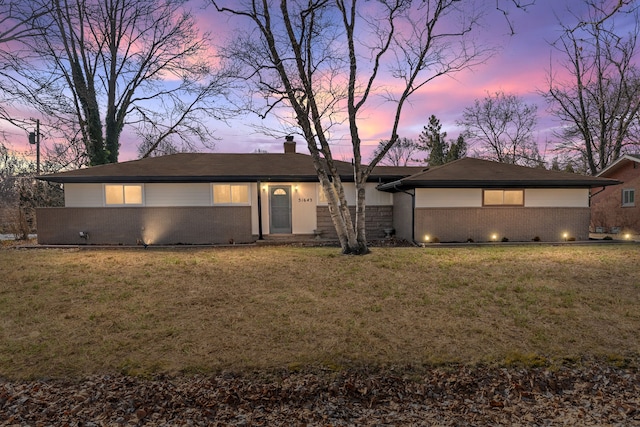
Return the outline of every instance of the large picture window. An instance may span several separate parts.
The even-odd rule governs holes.
[[[622,206],[635,206],[635,190],[633,189],[623,189],[622,192]]]
[[[248,184],[213,184],[213,204],[223,204],[227,205],[234,204],[249,204],[249,188]]]
[[[483,190],[483,206],[524,206],[524,190]]]
[[[105,184],[105,201],[106,205],[142,205],[142,184]]]

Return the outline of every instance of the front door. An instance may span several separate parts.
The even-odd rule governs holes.
[[[286,185],[269,186],[270,223],[270,234],[291,234],[292,230],[291,225],[291,187]]]

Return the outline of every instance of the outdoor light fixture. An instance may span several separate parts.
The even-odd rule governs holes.
[[[567,241],[568,237],[568,233],[566,232],[564,232],[562,236],[565,241]]]
[[[429,235],[425,235],[424,240],[426,241],[424,242],[428,242],[430,241],[430,237]]]
[[[492,241],[496,241],[498,237],[497,234],[492,234],[491,237]]]
[[[631,238],[631,234],[630,233],[626,233],[624,236],[625,239],[628,240]]]
[[[89,236],[88,232],[82,231],[79,232],[79,237],[86,240],[90,237]]]

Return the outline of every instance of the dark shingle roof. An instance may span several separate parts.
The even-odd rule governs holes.
[[[379,185],[379,189],[387,191],[398,191],[413,188],[520,188],[524,187],[543,188],[587,188],[618,184],[618,181],[569,173],[502,163],[473,158],[464,158],[444,165],[430,168],[420,173],[385,184]]]
[[[284,154],[266,153],[236,154],[212,153],[182,153],[98,166],[42,176],[38,178],[48,181],[64,183],[143,182],[221,182],[228,181],[253,182],[258,180],[267,181],[317,181],[317,176],[310,155],[291,153]],[[380,166],[375,168],[370,181],[384,181],[395,180],[412,174],[423,169],[415,167],[400,167]],[[338,172],[345,181],[353,180],[353,168],[350,162],[336,161]]]

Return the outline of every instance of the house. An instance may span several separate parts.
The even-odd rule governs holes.
[[[622,236],[636,236],[640,234],[640,203],[636,202],[636,194],[640,188],[640,154],[633,155],[623,155],[596,176],[600,177],[618,180],[620,184],[606,187],[600,191],[594,191],[592,195],[592,208],[591,231],[600,235],[607,234]]]
[[[39,179],[64,184],[65,206],[61,208],[43,208],[37,210],[38,240],[39,244],[109,244],[113,245],[158,244],[208,244],[245,243],[275,236],[338,238],[310,156],[295,152],[295,142],[288,140],[283,153],[222,154],[218,153],[184,153],[104,165],[43,176]],[[366,186],[367,208],[367,236],[371,239],[384,238],[386,229],[392,228],[393,194],[375,190],[378,184],[413,174],[424,168],[380,166],[373,171]],[[347,200],[355,206],[355,186],[353,182],[353,165],[349,162],[336,161],[337,168],[346,189]]]
[[[536,240],[545,241],[580,240],[587,239],[589,234],[590,212],[589,197],[591,188],[615,185],[618,181],[601,178],[495,162],[472,158],[464,158],[441,166],[431,168],[419,173],[380,185],[379,190],[392,192],[394,196],[394,225],[397,236],[421,243],[433,241],[527,241]]]
[[[108,244],[117,245],[246,243],[277,236],[337,238],[323,193],[310,156],[295,152],[295,142],[287,140],[283,154],[256,154],[184,153],[93,167],[43,176],[39,179],[64,184],[65,208],[42,208],[37,210],[38,238],[39,244]],[[561,240],[561,232],[580,239],[588,235],[589,217],[589,188],[618,183],[612,180],[506,165],[475,159],[463,159],[443,166],[431,168],[379,166],[374,169],[366,186],[367,212],[366,232],[369,239],[384,238],[388,229],[395,228],[398,237],[419,242],[428,234],[443,241],[490,240],[492,232],[516,240],[530,240],[536,236],[549,241]],[[355,190],[352,163],[337,161],[337,168],[345,186],[348,202],[355,206]]]

